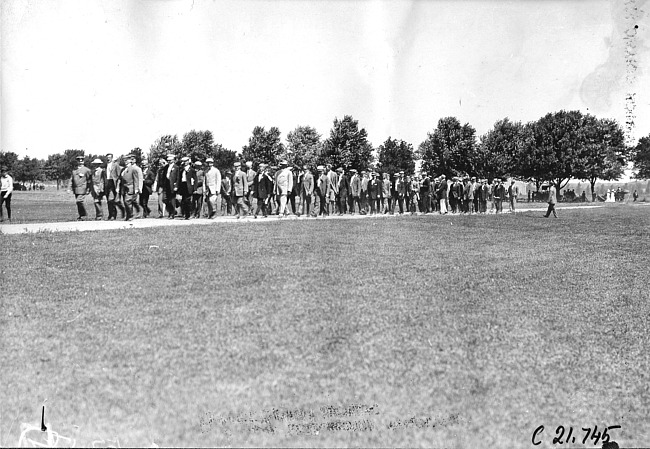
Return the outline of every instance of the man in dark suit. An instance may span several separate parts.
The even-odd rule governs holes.
[[[246,174],[241,169],[241,162],[234,162],[234,168],[235,172],[232,181],[233,182],[232,189],[234,197],[235,210],[237,214],[238,219],[247,215],[249,211],[245,200],[248,190],[248,180]]]
[[[339,167],[337,170],[338,178],[338,198],[337,196],[339,207],[339,215],[347,214],[347,205],[350,187],[349,180],[345,173],[343,168]]]
[[[505,197],[506,191],[505,187],[501,179],[495,179],[496,182],[493,188],[493,200],[495,205],[496,211],[495,213],[502,213],[502,204]]]
[[[317,182],[317,192],[319,199],[320,210],[317,216],[321,216],[325,217],[329,215],[328,210],[328,197],[330,186],[330,181],[327,175],[324,170],[324,166],[318,166],[317,170],[319,174]]]
[[[352,175],[349,182],[350,188],[350,211],[354,216],[355,210],[355,204],[357,207],[360,213],[362,209],[360,200],[361,190],[361,179],[357,173],[357,169],[351,169],[350,172]]]
[[[421,175],[422,175],[420,186],[421,211],[421,213],[427,214],[431,212],[430,190],[430,186],[431,182],[429,177],[426,171],[423,171]]]
[[[179,168],[175,163],[175,156],[171,154],[167,156],[168,165],[166,168],[164,182],[165,197],[167,201],[166,206],[169,219],[174,219],[176,214],[176,196],[178,191],[179,175]]]
[[[142,163],[143,175],[143,187],[140,198],[140,204],[142,208],[143,212],[143,217],[146,218],[151,214],[151,210],[148,205],[148,203],[150,196],[153,192],[153,186],[156,180],[156,174],[155,170],[151,167],[146,159],[143,159],[141,165]]]
[[[194,191],[196,187],[196,173],[191,164],[189,157],[182,157],[181,162],[182,166],[179,173],[178,191],[181,196],[181,212],[185,220],[190,220],[192,209],[192,199]]]
[[[269,200],[273,192],[273,182],[268,173],[268,164],[259,164],[258,172],[253,180],[252,189],[252,197],[256,199],[256,209],[254,213],[254,217],[256,219],[261,210],[264,218],[267,218]]]
[[[158,198],[158,218],[163,218],[166,213],[166,208],[167,200],[164,186],[166,182],[165,183],[167,168],[167,162],[165,158],[159,158],[159,165],[156,176],[156,187]]]
[[[303,172],[299,179],[300,196],[301,206],[301,213],[306,215],[308,217],[310,216],[310,212],[312,196],[314,191],[314,178],[312,174],[307,165],[303,166]]]
[[[368,199],[370,203],[370,214],[373,215],[378,211],[380,206],[381,188],[381,184],[377,177],[378,176],[377,172],[372,172],[372,176],[367,185]]]
[[[92,187],[91,192],[95,206],[96,216],[95,220],[101,220],[103,215],[102,206],[102,200],[104,196],[104,191],[106,183],[106,172],[101,166],[103,162],[98,158],[92,162]]]

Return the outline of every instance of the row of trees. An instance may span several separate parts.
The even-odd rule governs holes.
[[[535,183],[538,188],[545,182],[552,182],[561,190],[571,178],[589,181],[593,192],[596,180],[618,180],[628,163],[633,162],[639,178],[650,178],[650,136],[642,138],[634,148],[626,147],[623,130],[617,122],[574,111],[561,110],[526,124],[505,119],[499,120],[489,132],[477,138],[476,130],[469,124],[462,124],[455,116],[439,119],[437,126],[416,149],[409,142],[389,137],[375,150],[368,140],[366,131],[350,116],[334,120],[329,136],[325,139],[311,126],[299,126],[287,134],[286,142],[282,142],[280,129],[256,126],[239,154],[214,142],[213,132],[192,130],[179,139],[177,135],[163,135],[151,145],[147,156],[153,164],[170,153],[201,161],[211,156],[220,170],[230,168],[236,160],[253,161],[254,165],[265,162],[276,166],[283,158],[298,166],[329,164],[360,170],[373,168],[392,173],[402,170],[409,174],[414,172],[417,160],[421,161],[421,168],[432,174],[449,176],[468,175],[487,178],[511,177]],[[69,178],[75,166],[75,156],[84,154],[87,165],[96,158],[104,159],[103,155],[86,154],[81,150],[67,150],[42,160],[26,157],[20,160],[14,152],[0,152],[0,164],[7,165],[18,182],[31,183],[47,179],[61,182]],[[145,156],[142,149],[134,148],[128,152],[135,154],[138,163]]]

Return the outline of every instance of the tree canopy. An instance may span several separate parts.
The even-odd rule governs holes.
[[[410,175],[414,173],[415,169],[414,152],[412,144],[406,142],[402,140],[393,139],[390,136],[383,144],[378,147],[378,159],[380,171],[390,173],[396,173],[403,170],[405,173]]]
[[[321,163],[330,163],[335,167],[342,167],[346,169],[354,168],[360,171],[367,168],[371,164],[373,157],[372,153],[373,149],[367,138],[367,131],[363,128],[359,129],[358,121],[353,119],[352,116],[347,115],[341,120],[335,117],[330,133],[329,137],[324,143],[323,150],[319,159]]]

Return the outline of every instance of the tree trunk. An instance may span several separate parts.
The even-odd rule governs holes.
[[[592,178],[589,180],[591,187],[592,202],[595,202],[596,198],[595,191],[595,185],[596,179]]]

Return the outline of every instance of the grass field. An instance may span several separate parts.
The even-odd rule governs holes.
[[[3,364],[0,409],[0,445],[16,445],[22,423],[39,423],[43,401],[50,427],[63,435],[76,438],[78,447],[118,439],[121,446],[227,446],[530,447],[534,430],[544,424],[540,447],[553,447],[556,426],[573,426],[577,447],[602,446],[589,441],[581,446],[584,427],[621,425],[609,433],[622,446],[650,446],[650,308],[648,288],[650,253],[650,207],[612,204],[598,209],[562,211],[561,220],[542,219],[539,212],[497,216],[424,216],[355,220],[313,220],[95,232],[0,236]]]

